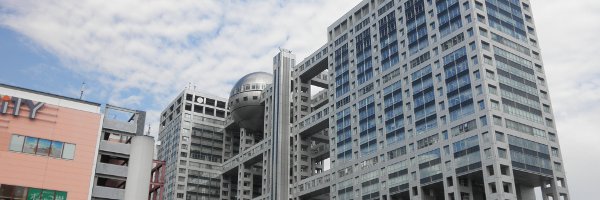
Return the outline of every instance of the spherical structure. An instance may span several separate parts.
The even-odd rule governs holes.
[[[230,111],[234,120],[240,127],[254,131],[262,131],[264,114],[264,106],[260,104],[260,95],[267,85],[272,84],[273,80],[273,76],[271,74],[263,72],[254,72],[243,77],[236,83],[231,91],[229,99],[230,99]]]

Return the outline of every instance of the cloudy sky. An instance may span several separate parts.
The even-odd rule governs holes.
[[[207,0],[125,0],[108,3],[102,0],[43,1],[35,0],[0,0],[0,82],[78,98],[82,81],[86,83],[84,99],[145,110],[149,111],[149,123],[155,128],[160,110],[182,89],[190,83],[207,92],[225,97],[233,83],[240,77],[250,72],[271,70],[271,59],[279,47],[291,48],[299,59],[320,47],[326,40],[326,26],[357,4],[358,0],[237,1]],[[600,112],[600,43],[596,36],[600,34],[600,0],[531,0],[555,113],[572,199],[593,199],[597,194],[600,160]]]

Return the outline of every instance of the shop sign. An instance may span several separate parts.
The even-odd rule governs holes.
[[[0,93],[0,114],[7,114],[8,111],[9,104],[13,105],[12,113],[8,113],[9,114],[11,114],[15,116],[19,116],[21,109],[22,104],[26,105],[29,109],[29,118],[34,119],[36,118],[36,115],[39,110],[44,107],[44,103],[40,102],[34,102],[31,100],[17,97],[13,97],[6,95],[1,95]]]

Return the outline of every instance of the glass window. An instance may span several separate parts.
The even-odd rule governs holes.
[[[496,140],[502,142],[506,141],[505,140],[504,137],[504,133],[498,132],[496,132]]]
[[[497,116],[493,116],[493,120],[495,125],[502,126],[502,118]]]
[[[469,45],[471,50],[476,50],[476,44],[473,42],[472,41]]]
[[[500,148],[498,148],[498,156],[501,158],[505,158],[505,159],[507,158],[507,154],[506,149]]]
[[[562,167],[561,163],[555,162],[554,163],[554,169],[557,171],[562,171]]]
[[[490,134],[486,132],[485,132],[483,133],[482,134],[483,138],[486,143],[490,141]]]
[[[495,73],[493,71],[487,70],[486,71],[486,76],[488,79],[495,80]],[[486,56],[484,56],[484,61],[489,64],[491,65],[492,63],[491,58],[490,58]]]
[[[546,118],[546,125],[550,127],[554,127],[554,124],[552,119]]]
[[[446,156],[450,155],[450,153],[449,146],[447,145],[443,147],[444,151]]]
[[[447,131],[443,131],[442,133],[444,138],[444,140],[448,140],[448,132]]]
[[[37,138],[27,137],[26,137],[24,146],[23,147],[23,152],[26,153],[30,153],[34,155],[38,140]]]
[[[497,95],[497,88],[496,87],[492,85],[488,85],[489,89],[489,92],[492,94]]]
[[[481,85],[477,85],[476,87],[477,95],[479,95],[483,93],[483,90]]]
[[[479,80],[481,77],[479,70],[476,71],[472,73],[474,74],[474,75],[477,80]]]
[[[552,147],[551,150],[552,155],[556,157],[559,157],[559,153],[558,148],[556,148]]]
[[[6,185],[0,185],[0,199],[13,199],[18,200],[25,199],[26,192],[26,188],[18,186]]]
[[[64,144],[64,148],[63,151],[62,158],[67,159],[74,159],[75,150],[75,146],[74,144],[70,144],[66,143],[68,144]]]
[[[543,108],[544,112],[550,113],[550,106],[543,104]]]
[[[37,148],[36,153],[36,155],[42,155],[47,156],[49,155],[51,142],[50,140],[43,139],[39,139]]]
[[[24,142],[25,140],[25,136],[16,135],[12,135],[11,141],[9,149],[12,151],[21,152],[23,149]]]
[[[499,110],[500,109],[499,102],[494,100],[490,100],[491,102],[491,108],[497,110]]]
[[[474,56],[471,58],[473,65],[477,65],[478,64],[478,60],[477,56]]]
[[[63,142],[55,141],[53,141],[51,147],[50,152],[50,156],[52,157],[59,158],[61,157],[64,144]]]
[[[482,126],[487,126],[487,117],[486,116],[482,116],[481,115],[480,120]]]

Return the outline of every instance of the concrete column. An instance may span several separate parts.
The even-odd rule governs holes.
[[[252,199],[253,185],[253,177],[252,167],[251,165],[249,166],[245,164],[240,164],[238,168],[239,168],[238,179],[238,199]]]
[[[288,200],[289,193],[290,145],[290,126],[291,104],[290,100],[291,82],[291,69],[295,64],[295,57],[290,51],[281,49],[279,54],[275,56],[273,66],[274,73],[273,90],[274,92],[272,106],[272,115],[274,122],[272,129],[272,150],[271,159],[278,161],[271,163],[271,190],[270,199],[275,200]]]
[[[251,148],[256,142],[255,140],[254,133],[247,129],[241,128],[240,129],[240,148],[239,152],[241,153],[247,149]]]
[[[271,150],[269,150],[263,153],[263,167],[262,192],[263,190],[262,194],[269,194],[272,188],[271,183],[272,180],[270,176],[267,175],[270,174],[272,169],[269,167],[264,167],[267,166],[271,166],[271,162],[273,162],[270,160],[271,156]]]
[[[221,178],[220,186],[221,190],[220,197],[222,199],[231,199],[233,194],[231,190],[232,186],[231,180],[231,177],[227,175],[222,175]],[[226,194],[228,195],[223,195]]]
[[[130,156],[128,168],[128,175],[126,183],[124,200],[143,200],[148,199],[152,165],[154,150],[154,138],[150,136],[135,136],[131,142]]]
[[[520,184],[516,186],[517,191],[517,195],[518,199],[525,200],[536,200],[535,192],[534,190],[535,188],[531,186],[527,186],[522,184]]]
[[[547,183],[551,184],[550,185],[550,187],[546,187],[542,186],[542,195],[544,200],[550,200],[549,196],[553,197],[551,198],[555,200],[561,199],[560,198],[556,187],[556,183],[554,179],[548,179]]]

